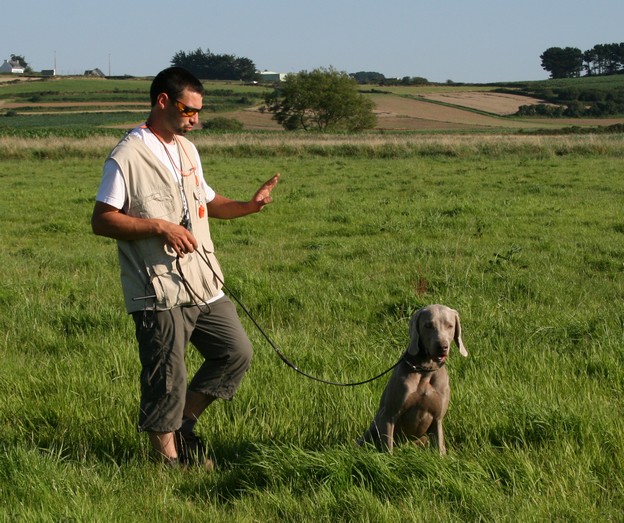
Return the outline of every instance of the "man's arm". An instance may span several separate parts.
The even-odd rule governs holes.
[[[265,182],[249,201],[245,202],[233,200],[217,194],[213,200],[207,204],[208,216],[221,219],[231,219],[241,217],[250,214],[260,212],[266,205],[272,201],[271,193],[279,181],[280,175],[279,172],[266,182]]]
[[[168,221],[159,219],[147,219],[132,217],[121,212],[116,207],[97,201],[95,205],[91,220],[92,229],[95,234],[112,238],[118,240],[124,240],[131,241],[156,236],[160,236],[166,244],[170,246],[179,256],[183,257],[185,253],[194,251],[198,244],[193,235],[184,227]]]

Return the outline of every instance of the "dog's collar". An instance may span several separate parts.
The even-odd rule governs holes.
[[[403,356],[402,360],[408,367],[411,371],[423,373],[432,372],[436,371],[444,365],[444,362],[437,364],[433,362],[429,362],[425,364],[416,360],[417,355],[415,356],[410,354],[406,351]]]

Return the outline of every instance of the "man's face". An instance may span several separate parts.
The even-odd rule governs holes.
[[[202,95],[192,91],[184,90],[181,96],[177,99],[169,98],[169,107],[170,123],[175,134],[183,135],[192,130],[195,125],[199,122],[199,112],[202,108]]]

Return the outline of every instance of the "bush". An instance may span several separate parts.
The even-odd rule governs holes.
[[[570,102],[564,112],[564,117],[579,117],[583,116],[585,112],[585,108],[584,104],[576,100]]]
[[[268,112],[273,113],[273,118],[286,130],[326,131],[331,130],[346,130],[356,132],[375,127],[376,119],[373,111],[374,105],[372,100],[363,96],[357,89],[357,82],[345,72],[340,72],[332,68],[326,69],[319,68],[310,72],[302,71],[297,74],[289,74],[279,88],[265,97]]]
[[[521,106],[516,114],[518,116],[530,116],[559,117],[563,116],[565,108],[562,106],[557,105],[541,104],[535,104],[531,105],[525,105]]]
[[[221,117],[216,117],[205,121],[202,124],[203,128],[209,130],[232,131],[238,131],[243,130],[244,126],[243,123],[233,118]]]

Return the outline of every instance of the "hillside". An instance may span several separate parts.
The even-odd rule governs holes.
[[[541,99],[513,93],[569,85],[577,86],[585,84],[605,89],[620,89],[624,87],[624,76],[614,77],[569,80],[568,84],[554,81],[491,85],[435,85],[379,88],[362,86],[362,92],[374,100],[378,130],[432,131],[507,130],[557,128],[568,126],[607,126],[624,122],[624,116],[613,118],[561,118],[513,117],[520,106],[543,103]],[[149,108],[147,97],[149,81],[145,79],[110,80],[75,78],[66,78],[49,81],[7,81],[0,82],[0,117],[0,128],[60,127],[69,126],[127,127],[142,121]],[[262,99],[269,88],[222,82],[206,83],[205,111],[201,114],[204,120],[219,116],[233,118],[242,122],[246,130],[282,130],[268,113],[262,111]],[[498,92],[501,86],[506,88],[504,93]]]
[[[485,91],[474,91],[466,90],[452,93],[444,91],[428,93],[411,97],[395,94],[371,95],[375,102],[375,112],[378,119],[376,130],[434,131],[505,130],[559,128],[563,126],[608,126],[624,122],[624,117],[612,118],[581,118],[575,119],[551,118],[525,118],[511,117],[521,105],[538,104],[540,100],[518,95],[506,95]],[[280,126],[271,119],[271,115],[263,112],[257,107],[232,112],[222,115],[240,120],[248,130],[280,130]]]
[[[574,118],[512,117],[521,106],[549,103],[539,97],[512,93],[540,92],[546,89],[560,89],[564,88],[602,90],[608,92],[624,88],[624,75],[605,77],[586,77],[574,79],[508,83],[485,85],[439,85],[382,87],[383,91],[373,86],[362,86],[361,91],[374,99],[378,130],[435,131],[550,129],[573,126],[584,127],[607,126],[624,123],[624,115],[606,118]],[[226,115],[241,121],[249,130],[280,130],[279,126],[272,120],[270,115],[262,112],[257,106],[232,112]],[[503,88],[506,92],[499,92]]]

